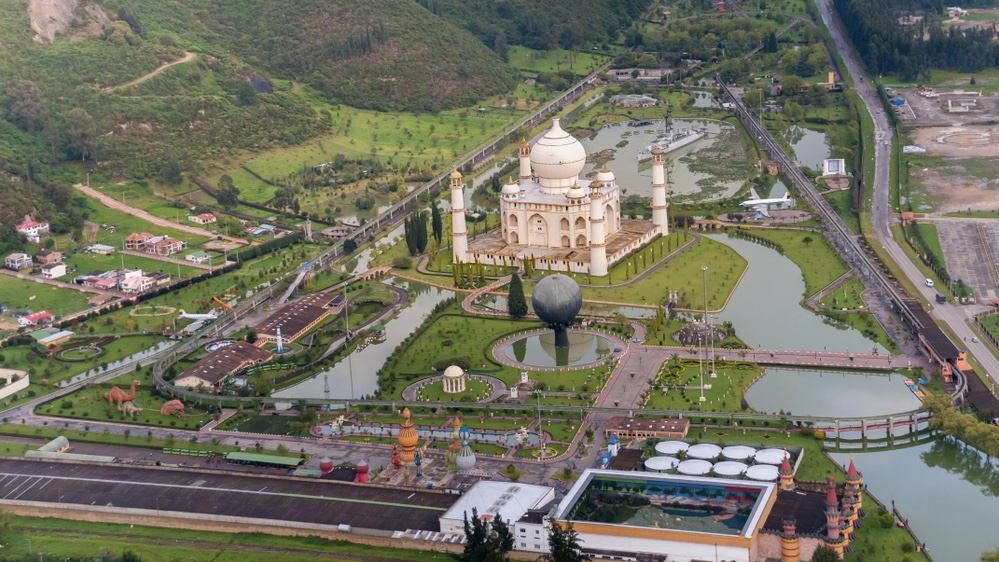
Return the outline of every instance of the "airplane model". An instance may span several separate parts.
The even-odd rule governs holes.
[[[750,190],[751,198],[739,204],[743,207],[749,207],[758,213],[765,217],[770,217],[768,210],[770,205],[783,204],[787,204],[791,202],[790,192],[786,192],[784,197],[780,198],[775,198],[761,199],[753,187]]]
[[[184,318],[194,320],[214,320],[219,316],[215,310],[207,314],[188,314],[182,308],[179,312],[179,318]]]

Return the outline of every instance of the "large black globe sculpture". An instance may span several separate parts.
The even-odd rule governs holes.
[[[582,297],[579,285],[570,277],[560,274],[554,274],[546,277],[537,284],[532,295],[532,304],[535,312],[555,333],[555,348],[569,348],[569,341],[566,329],[572,322],[580,310],[582,303]]]

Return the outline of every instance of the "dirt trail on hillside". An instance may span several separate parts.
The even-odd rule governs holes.
[[[216,238],[211,231],[196,227],[183,224],[179,224],[152,215],[143,210],[128,206],[117,200],[91,187],[75,183],[74,187],[90,197],[97,199],[107,207],[121,211],[144,220],[155,225],[188,233],[201,237]],[[246,240],[229,236],[222,235],[226,239],[243,244],[249,244]]]
[[[108,93],[112,93],[119,89],[137,85],[150,79],[171,66],[188,62],[193,59],[196,53],[190,52],[186,52],[184,56],[178,60],[163,64],[154,70],[129,82],[115,86],[111,86],[102,88],[102,91]]]

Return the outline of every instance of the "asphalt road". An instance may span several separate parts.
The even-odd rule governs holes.
[[[846,67],[846,72],[854,79],[857,90],[874,122],[875,132],[875,179],[873,188],[872,221],[873,235],[904,274],[917,288],[924,299],[933,303],[936,293],[936,289],[924,286],[925,277],[909,259],[890,233],[890,224],[898,219],[890,205],[890,185],[889,174],[891,162],[892,130],[876,93],[850,45],[845,39],[832,12],[830,0],[817,0],[816,5],[835,45]],[[944,304],[934,303],[930,315],[943,323],[961,340],[955,342],[959,348],[967,349],[983,369],[994,388],[999,387],[999,358],[982,342],[975,343],[972,338],[976,335],[968,323],[974,314],[984,309],[980,306],[958,306],[950,303]]]

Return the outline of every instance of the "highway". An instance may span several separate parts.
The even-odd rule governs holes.
[[[925,277],[909,259],[891,234],[890,226],[896,215],[890,205],[890,173],[893,134],[891,126],[871,81],[867,77],[850,44],[846,41],[835,17],[829,0],[815,0],[821,16],[846,67],[843,71],[853,78],[856,89],[873,120],[875,129],[875,179],[872,191],[872,234],[926,301],[933,303],[936,291],[924,285]],[[982,368],[995,390],[999,373],[999,360],[983,342],[974,343],[972,338],[976,335],[968,323],[974,314],[981,311],[981,307],[934,303],[930,315],[945,324],[961,341],[955,341],[959,348],[967,349]]]

